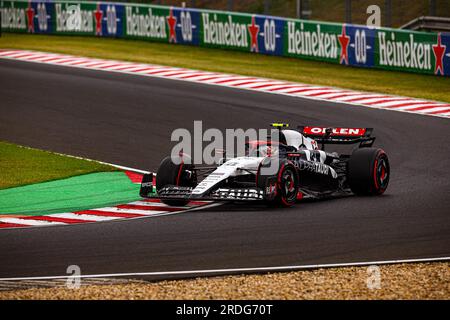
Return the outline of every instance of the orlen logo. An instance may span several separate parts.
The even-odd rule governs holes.
[[[332,131],[332,135],[345,136],[361,136],[365,134],[366,129],[362,128],[333,128]],[[325,135],[327,128],[325,127],[305,127],[304,129],[304,133],[306,134],[319,135]]]

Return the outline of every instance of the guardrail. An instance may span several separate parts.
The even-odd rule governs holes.
[[[402,29],[406,29],[418,31],[446,32],[450,32],[450,18],[444,17],[422,16],[412,20],[406,24],[400,27]]]
[[[52,0],[34,1],[1,1],[2,27],[5,32],[70,35],[79,35],[136,39],[228,49],[272,55],[285,56],[322,61],[353,66],[441,75],[450,75],[450,33],[427,33],[385,28],[372,29],[365,26],[290,19],[269,16],[153,5],[142,5],[126,3],[89,2]]]

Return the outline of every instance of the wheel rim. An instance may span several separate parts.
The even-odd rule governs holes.
[[[376,161],[375,172],[375,178],[376,186],[378,190],[385,190],[387,186],[389,179],[389,165],[385,157],[381,157]]]
[[[297,193],[295,173],[290,169],[286,169],[282,174],[280,187],[282,192],[283,197],[289,202],[295,200],[296,198]]]

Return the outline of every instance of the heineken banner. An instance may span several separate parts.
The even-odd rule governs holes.
[[[290,19],[268,16],[152,5],[143,5],[123,3],[92,2],[43,0],[39,1],[6,1],[0,0],[2,19],[1,27],[4,32],[11,32],[80,35],[137,39],[169,43],[186,44],[215,48],[219,48],[329,62],[346,65],[441,75],[450,75],[450,33],[426,33],[384,28],[371,29],[365,26]]]

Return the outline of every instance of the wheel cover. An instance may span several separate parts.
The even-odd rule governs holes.
[[[295,174],[291,169],[287,169],[283,171],[281,178],[280,188],[282,192],[283,197],[287,200],[290,201],[294,199],[295,200],[297,195],[297,191]]]
[[[389,179],[389,166],[385,158],[381,156],[376,163],[375,171],[376,179],[376,183],[379,189],[383,190],[386,189]]]

